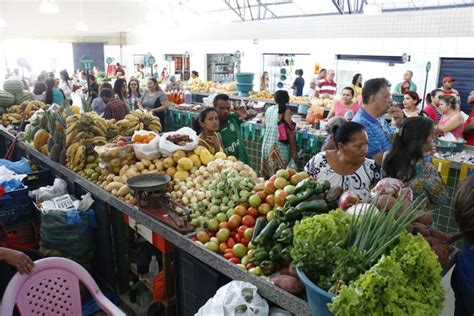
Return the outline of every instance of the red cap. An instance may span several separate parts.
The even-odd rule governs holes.
[[[453,81],[454,83],[455,79],[453,77],[449,76],[445,77],[444,77],[442,81],[444,83],[448,81]]]

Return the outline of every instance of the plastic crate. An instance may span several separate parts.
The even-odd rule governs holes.
[[[210,298],[214,296],[218,289],[232,280],[204,263],[188,254],[177,247],[173,247],[176,287],[176,294],[177,316],[190,316],[195,315],[198,311]]]
[[[36,190],[40,188],[45,186],[52,185],[54,181],[54,177],[51,171],[52,170],[42,170],[28,174],[26,178],[23,181],[24,185],[26,185],[29,191]]]
[[[2,225],[6,228],[19,224],[30,221],[34,219],[34,210],[30,199],[28,195],[28,188],[23,188],[18,190],[17,190],[6,193],[0,198],[0,225]]]
[[[6,238],[3,244],[7,247],[12,249],[21,250],[32,249],[37,248],[39,240],[39,225],[33,222],[29,222],[13,226],[6,229],[5,228]]]

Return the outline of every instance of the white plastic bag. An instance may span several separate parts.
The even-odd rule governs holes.
[[[199,142],[199,138],[195,131],[188,127],[184,127],[174,132],[170,132],[162,134],[159,144],[159,149],[163,156],[167,157],[171,155],[176,151],[180,150],[187,151],[192,151],[197,147]],[[191,140],[192,141],[183,146],[179,146],[167,140],[168,136],[172,135],[188,135]]]
[[[216,293],[213,298],[209,299],[205,305],[199,309],[196,315],[199,316],[218,315],[233,316],[257,316],[268,315],[269,311],[269,307],[267,301],[260,296],[257,292],[257,288],[253,285],[247,282],[241,281],[232,281],[219,289]]]
[[[158,159],[160,155],[159,149],[160,137],[155,133],[151,131],[139,130],[141,131],[135,131],[132,137],[132,141],[136,135],[141,135],[145,136],[151,134],[155,135],[155,138],[146,144],[133,143],[133,147],[136,157],[140,160],[145,159],[149,160]]]

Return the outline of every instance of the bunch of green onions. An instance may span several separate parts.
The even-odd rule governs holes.
[[[367,259],[368,263],[372,265],[397,241],[401,233],[405,230],[418,218],[422,215],[421,210],[427,198],[421,197],[412,202],[408,208],[403,210],[405,200],[405,196],[399,196],[391,210],[378,212],[376,209],[377,200],[372,203],[366,213],[362,216],[353,215],[348,230],[344,244],[344,248],[347,249],[354,247],[363,253]]]

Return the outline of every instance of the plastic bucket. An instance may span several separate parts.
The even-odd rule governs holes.
[[[300,279],[305,286],[308,302],[312,311],[313,316],[332,316],[333,314],[328,310],[327,304],[331,302],[334,295],[331,294],[315,285],[305,274],[304,272],[297,268],[297,273]]]
[[[237,86],[237,90],[240,92],[245,92],[243,93],[247,92],[252,91],[253,85],[254,84],[245,84],[237,83],[236,86]]]
[[[237,73],[235,74],[235,78],[238,84],[252,84],[254,79],[254,73],[244,72],[240,72],[242,73]]]

